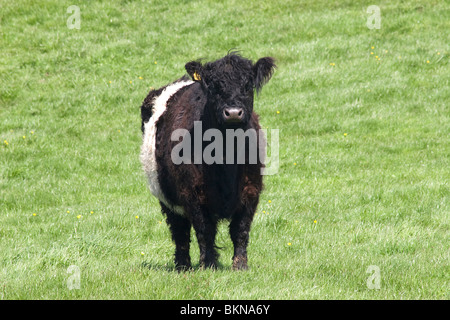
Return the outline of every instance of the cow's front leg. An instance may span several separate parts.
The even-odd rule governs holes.
[[[217,230],[217,221],[208,216],[206,211],[199,210],[192,215],[192,222],[197,238],[199,246],[200,252],[200,266],[207,268],[216,268],[217,266],[218,253],[217,253],[215,245],[215,238]]]
[[[234,247],[233,264],[232,266],[233,270],[244,270],[248,269],[247,258],[247,249],[249,238],[250,229],[256,207],[256,205],[248,207],[244,207],[240,210],[237,211],[235,215],[234,215],[230,224],[230,234]]]

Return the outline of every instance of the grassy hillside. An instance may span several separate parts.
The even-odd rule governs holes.
[[[0,1],[0,299],[449,299],[449,270],[450,121],[449,58],[450,6],[444,1],[404,1],[398,4],[380,0],[381,29],[368,29],[367,3],[362,1],[94,1]],[[254,61],[266,55],[277,58],[278,70],[254,102],[264,128],[280,130],[280,167],[277,175],[265,176],[265,189],[251,230],[248,272],[231,272],[232,245],[226,224],[221,224],[216,244],[222,247],[219,270],[198,270],[179,274],[173,270],[174,244],[155,198],[150,195],[138,157],[141,141],[139,106],[151,87],[161,86],[183,75],[185,62],[200,58],[215,60],[234,48]],[[69,29],[71,13],[66,11],[72,4],[80,7],[80,29]],[[68,284],[75,274],[67,271],[72,264],[79,268],[80,289],[69,290]],[[372,287],[370,265],[379,269],[380,289]],[[192,261],[198,261],[198,247],[193,236]]]

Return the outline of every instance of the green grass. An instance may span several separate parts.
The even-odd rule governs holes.
[[[444,1],[404,1],[398,4],[380,0],[381,29],[367,29],[367,3],[362,1],[262,1],[158,1],[150,3],[139,1],[0,1],[0,15],[0,299],[449,299],[449,205],[450,129],[449,52],[450,6]],[[200,270],[184,273],[173,272],[173,244],[166,224],[155,199],[149,193],[138,156],[141,142],[139,107],[150,88],[161,86],[183,75],[185,62],[199,58],[211,60],[222,57],[232,47],[253,60],[270,55],[278,59],[278,69],[254,104],[264,128],[280,129],[280,167],[277,175],[265,176],[265,188],[252,228],[249,249],[249,272],[231,272],[232,245],[225,224],[221,224],[216,244],[222,247],[219,270]],[[81,8],[81,29],[68,29],[66,8],[74,4]],[[67,268],[73,264],[80,268],[81,289],[69,290]],[[366,285],[371,264],[380,267],[381,289],[371,289]],[[198,261],[198,247],[193,236],[192,259]]]

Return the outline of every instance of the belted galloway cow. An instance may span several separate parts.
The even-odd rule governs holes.
[[[264,145],[259,134],[253,135],[245,133],[260,130],[257,114],[253,110],[254,96],[271,77],[276,66],[272,57],[263,57],[255,63],[232,51],[220,59],[212,62],[190,61],[185,66],[188,76],[183,76],[174,82],[163,87],[149,92],[141,107],[143,139],[140,158],[147,177],[151,193],[158,198],[163,212],[166,216],[175,246],[175,265],[178,270],[191,269],[190,248],[190,232],[192,226],[196,235],[200,251],[200,267],[217,267],[218,255],[215,244],[218,223],[221,219],[230,221],[229,230],[234,249],[232,266],[234,270],[247,269],[247,250],[250,228],[263,186],[262,177],[263,161],[260,150]],[[244,139],[238,144],[231,143],[237,139],[237,135],[230,135],[229,132],[244,133]],[[239,150],[244,150],[244,157],[238,157]]]

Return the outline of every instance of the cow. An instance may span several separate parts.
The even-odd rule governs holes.
[[[182,163],[173,160],[174,149],[180,142],[180,137],[173,139],[173,133],[181,129],[186,133],[194,135],[195,124],[201,123],[201,134],[205,133],[209,128],[225,134],[229,130],[260,130],[258,115],[253,111],[254,97],[270,79],[276,67],[274,58],[270,57],[261,58],[255,63],[243,57],[237,52],[229,52],[225,57],[212,62],[203,63],[200,59],[184,64],[187,74],[170,84],[158,89],[151,90],[141,105],[141,110],[143,141],[141,148],[140,159],[148,181],[150,192],[158,199],[176,247],[174,260],[177,271],[191,269],[190,248],[190,234],[192,226],[196,235],[200,251],[199,265],[203,268],[218,268],[218,256],[215,240],[218,222],[222,220],[230,220],[229,231],[234,248],[232,263],[232,270],[244,270],[248,268],[247,255],[250,228],[263,186],[262,176],[263,160],[260,155],[254,163],[248,162],[249,156],[245,155],[244,163],[223,162],[207,163],[203,160],[194,159],[198,154],[193,154],[189,160]],[[235,159],[238,146],[233,149],[220,148],[224,159]],[[246,139],[244,147],[256,143],[256,148],[263,148],[258,137],[256,142]],[[199,146],[193,146],[193,150],[205,151],[206,143],[202,139]],[[200,142],[191,140],[192,144]]]

